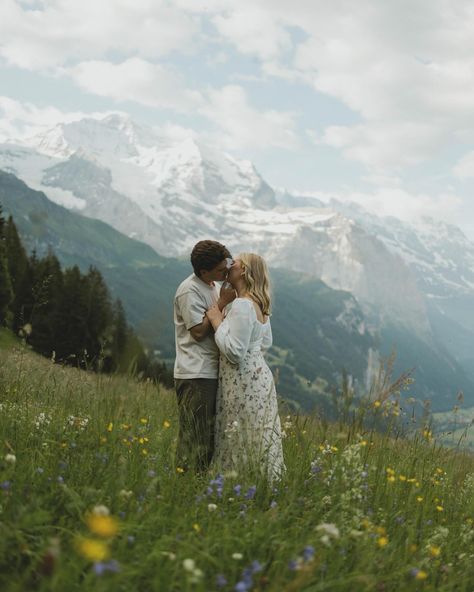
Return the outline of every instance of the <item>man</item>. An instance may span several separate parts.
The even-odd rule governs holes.
[[[192,467],[201,473],[207,469],[212,457],[214,446],[214,425],[218,377],[218,351],[214,338],[212,327],[205,313],[216,302],[221,310],[235,298],[235,290],[222,286],[219,293],[214,282],[225,281],[232,261],[230,254],[225,246],[215,241],[205,240],[197,243],[191,252],[191,261],[194,272],[180,284],[175,295],[174,312],[176,355],[174,374],[179,414],[179,430],[177,450],[177,467],[185,469]]]

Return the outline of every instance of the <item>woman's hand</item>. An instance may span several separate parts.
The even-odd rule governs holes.
[[[219,307],[217,303],[207,310],[206,315],[215,330],[217,329],[222,322],[223,318],[223,314]]]

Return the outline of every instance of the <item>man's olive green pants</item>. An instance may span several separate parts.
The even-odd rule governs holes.
[[[214,451],[214,428],[216,408],[216,400],[218,379],[197,378],[195,379],[175,379],[175,385],[179,415],[179,430],[176,457],[177,467],[187,470],[192,469],[198,472],[205,472],[209,467]]]

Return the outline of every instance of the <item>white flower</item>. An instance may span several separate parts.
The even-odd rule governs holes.
[[[209,503],[208,506],[208,511],[211,512],[215,512],[213,511],[217,510],[217,505],[213,503]]]
[[[338,528],[335,524],[331,523],[322,523],[316,527],[316,531],[337,539],[340,535],[340,533]]]
[[[119,493],[119,497],[126,500],[130,499],[133,495],[133,491],[129,490],[122,489]]]
[[[104,505],[97,505],[92,509],[92,513],[99,516],[108,516],[110,513],[109,509]]]
[[[5,455],[4,459],[7,463],[11,464],[15,464],[16,462],[16,456],[13,454],[12,454],[9,453]]]
[[[183,561],[183,567],[185,570],[186,571],[190,572],[194,572],[195,568],[195,562],[193,559],[189,558],[188,558],[184,560]]]
[[[172,561],[176,560],[176,556],[174,553],[170,552],[168,552],[164,551],[160,554],[166,557]]]
[[[236,553],[238,552],[232,554],[232,558],[235,560],[240,560],[244,557],[243,556],[241,553]]]

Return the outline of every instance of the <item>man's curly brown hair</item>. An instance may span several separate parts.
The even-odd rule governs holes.
[[[228,258],[232,258],[227,248],[219,242],[210,240],[204,240],[197,243],[194,247],[191,253],[191,263],[195,274],[200,277],[202,270],[210,271],[225,259]]]

